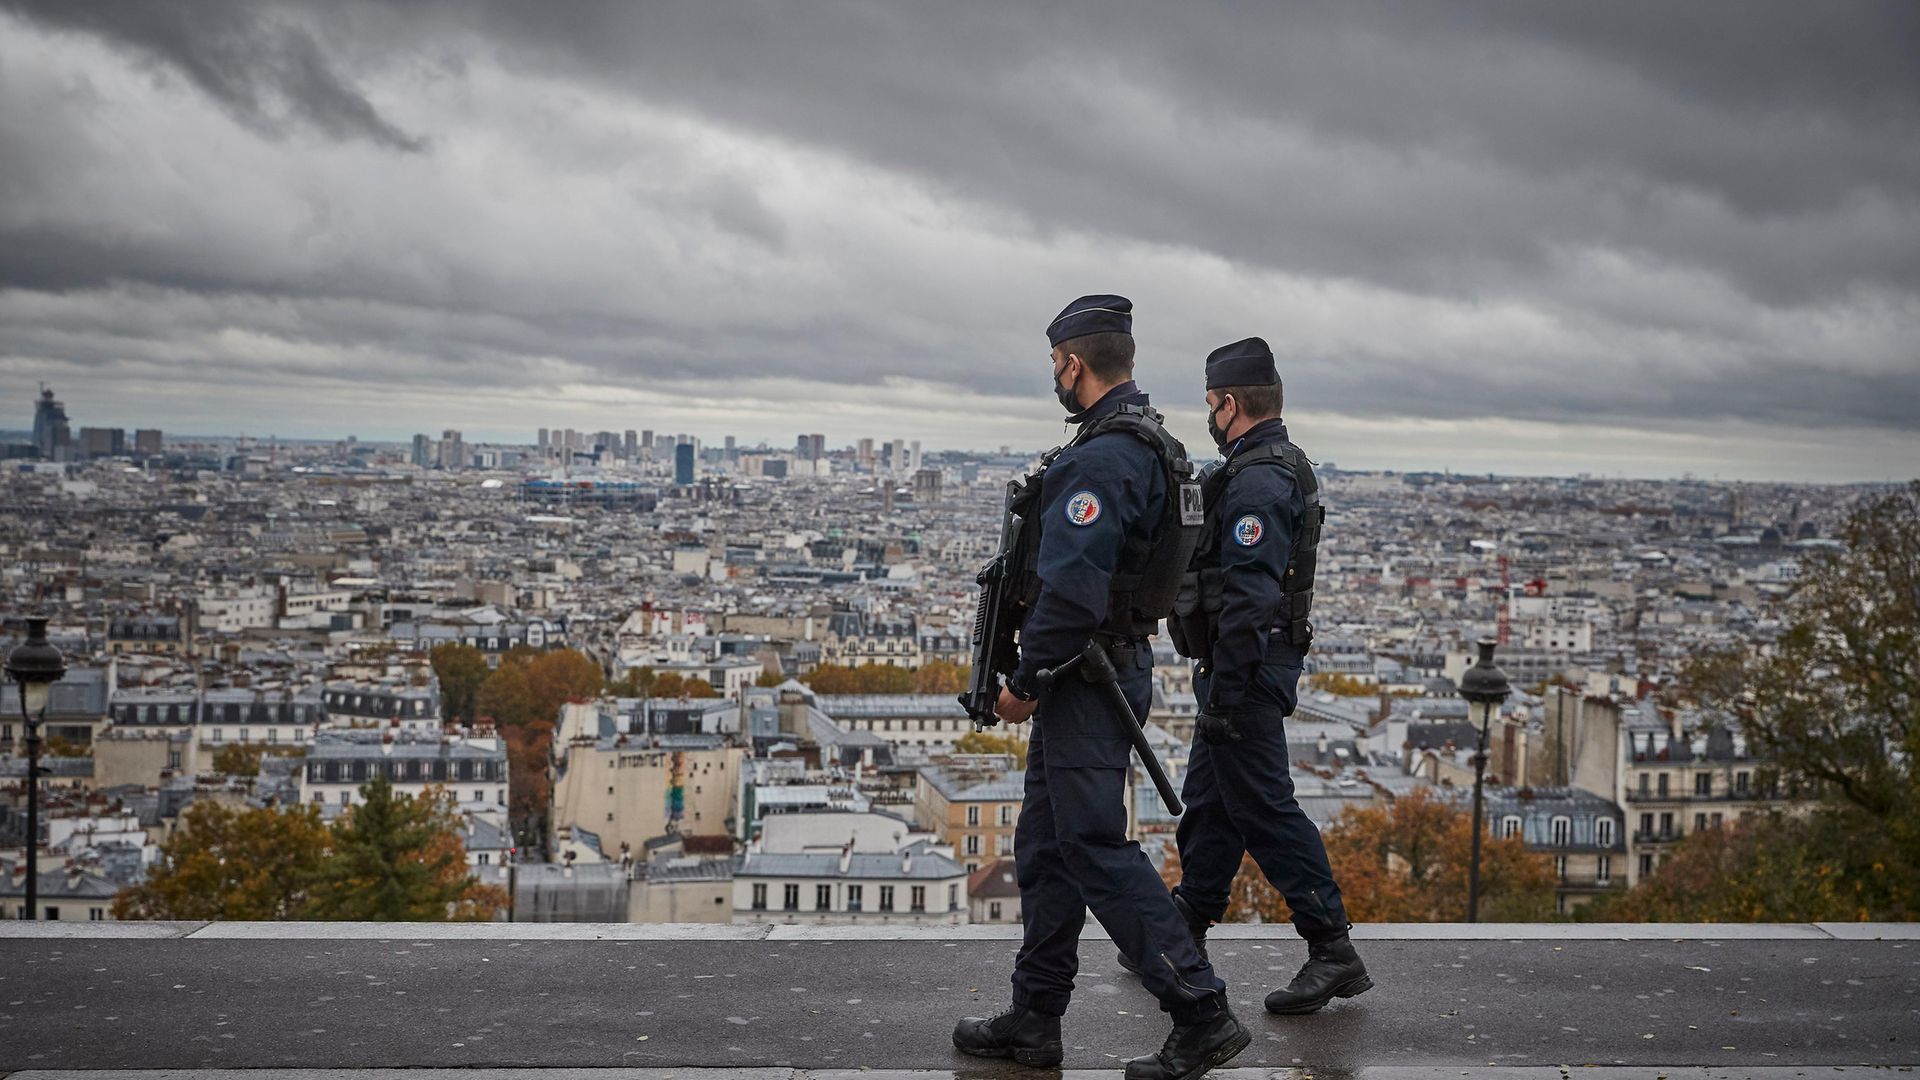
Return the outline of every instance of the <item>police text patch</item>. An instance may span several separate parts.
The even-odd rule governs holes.
[[[1242,547],[1251,547],[1258,544],[1264,536],[1264,527],[1257,515],[1249,514],[1241,517],[1233,524],[1233,540]]]
[[[1068,521],[1074,525],[1083,526],[1091,525],[1100,517],[1102,510],[1101,504],[1097,496],[1089,490],[1083,490],[1073,494],[1066,503],[1065,514]]]

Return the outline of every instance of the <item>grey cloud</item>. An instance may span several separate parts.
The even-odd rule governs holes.
[[[49,27],[92,34],[184,75],[237,119],[265,135],[280,136],[291,123],[301,123],[335,139],[362,138],[390,149],[412,152],[424,150],[426,142],[388,122],[336,67],[308,27],[278,18],[270,6],[252,3],[202,3],[195,0],[142,0],[133,4],[107,0],[4,0],[4,6]]]

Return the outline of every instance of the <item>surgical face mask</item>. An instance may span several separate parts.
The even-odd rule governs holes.
[[[1224,451],[1229,440],[1225,429],[1219,426],[1216,419],[1218,411],[1225,406],[1225,399],[1220,405],[1210,409],[1207,415],[1207,429],[1210,436],[1218,448]]]

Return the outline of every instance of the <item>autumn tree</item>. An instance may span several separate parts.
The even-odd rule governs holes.
[[[934,660],[913,672],[913,692],[924,694],[958,694],[966,690],[971,674],[971,665],[959,665],[946,661]]]
[[[475,895],[476,881],[468,874],[455,811],[440,791],[416,799],[396,794],[389,780],[382,774],[360,788],[361,798],[332,828],[333,853],[318,870],[312,892],[312,918],[364,921],[435,921],[451,917],[472,918],[493,898]]]
[[[629,668],[621,678],[608,686],[608,691],[618,697],[635,698],[650,695],[657,675],[651,667]]]
[[[253,777],[258,775],[263,748],[256,744],[229,743],[214,753],[212,761],[213,770],[226,775],[240,777]]]
[[[541,655],[527,665],[526,676],[535,718],[551,720],[555,719],[561,706],[570,701],[589,699],[599,696],[604,686],[604,677],[600,667],[583,653],[572,649],[556,649]]]
[[[331,837],[316,807],[307,805],[283,808],[235,809],[207,799],[193,803],[182,816],[180,827],[162,846],[160,861],[143,882],[120,892],[112,905],[115,919],[226,920],[300,919],[310,917],[310,888],[328,854]]]
[[[1356,922],[1453,922],[1465,919],[1472,829],[1469,811],[1423,787],[1385,804],[1345,809],[1323,832],[1331,866],[1350,919]],[[1481,918],[1490,922],[1540,921],[1550,917],[1554,904],[1555,874],[1550,856],[1528,850],[1519,836],[1497,839],[1483,832],[1481,868]],[[1230,891],[1231,902],[1224,921],[1283,922],[1292,918],[1287,905],[1250,857],[1244,857]],[[1177,854],[1169,856],[1166,873],[1170,883],[1177,883],[1180,871]]]
[[[1807,813],[1754,815],[1723,830],[1696,831],[1630,893],[1604,905],[1607,918],[1662,920],[1906,920],[1920,917],[1920,776],[1920,480],[1853,511],[1835,535],[1842,547],[1806,557],[1786,609],[1787,627],[1764,656],[1734,649],[1703,652],[1687,665],[1673,693],[1674,704],[1742,730],[1756,756],[1768,762],[1759,779],[1763,789],[1805,792],[1816,798]]]
[[[875,663],[868,663],[857,666],[837,665],[818,665],[800,679],[816,693],[826,695],[851,694],[901,694],[914,692],[915,673],[907,668]]]
[[[1307,681],[1311,687],[1339,696],[1366,697],[1378,695],[1380,689],[1377,685],[1369,684],[1355,677],[1339,673],[1322,672],[1310,675]]]
[[[1025,769],[1027,763],[1028,745],[1026,740],[1012,733],[998,734],[982,731],[969,731],[954,742],[954,752],[962,754],[1007,754],[1015,757],[1019,768]]]
[[[480,688],[476,696],[476,710],[479,716],[490,717],[502,728],[527,723],[539,715],[529,681],[526,665],[503,662]]]
[[[777,687],[788,679],[783,670],[776,668],[766,668],[755,679],[755,686],[763,688]]]
[[[549,772],[554,722],[543,720],[501,729],[509,766],[509,817],[515,836],[542,837],[546,834],[546,819],[551,803],[551,780]]]
[[[478,648],[462,643],[450,642],[435,646],[430,652],[430,662],[439,685],[444,717],[449,720],[471,721],[476,718],[476,707],[479,690],[492,674],[484,655]]]

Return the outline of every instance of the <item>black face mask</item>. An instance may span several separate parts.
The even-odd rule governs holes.
[[[1207,416],[1207,432],[1220,450],[1224,451],[1229,440],[1226,431],[1218,426],[1216,420],[1216,415],[1220,408],[1225,406],[1223,401],[1222,405],[1209,410]]]
[[[1075,390],[1063,386],[1059,379],[1059,375],[1055,375],[1053,387],[1056,398],[1063,408],[1070,414],[1081,412],[1081,407],[1077,399]]]

